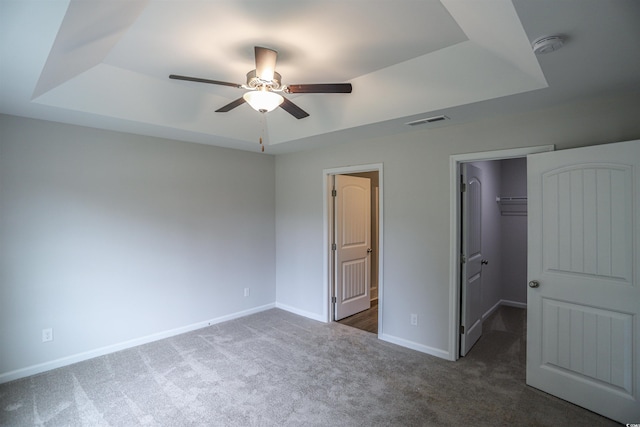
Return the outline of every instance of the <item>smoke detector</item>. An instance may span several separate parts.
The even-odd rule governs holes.
[[[543,54],[555,51],[559,49],[563,46],[564,42],[563,37],[556,35],[552,36],[546,36],[536,39],[532,44],[532,48],[535,54]]]

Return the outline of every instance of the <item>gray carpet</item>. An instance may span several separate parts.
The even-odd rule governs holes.
[[[51,371],[0,386],[0,426],[391,426],[608,426],[616,423],[524,385],[524,310],[502,308],[485,323],[485,333],[469,356],[457,362],[450,362],[377,340],[375,335],[336,323],[324,324],[275,309]]]

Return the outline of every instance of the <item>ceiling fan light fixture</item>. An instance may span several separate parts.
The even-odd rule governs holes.
[[[285,100],[282,96],[278,94],[262,88],[263,89],[248,92],[243,95],[244,100],[256,111],[264,113],[272,111],[279,106]]]

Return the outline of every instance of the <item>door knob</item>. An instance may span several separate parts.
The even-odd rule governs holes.
[[[535,280],[533,280],[528,283],[529,287],[534,288],[538,288],[540,285],[539,281]]]
[[[482,265],[486,265],[488,264],[488,260],[484,259],[482,259],[481,262]]]
[[[368,248],[367,251],[367,253],[371,253],[374,251],[370,248]]]

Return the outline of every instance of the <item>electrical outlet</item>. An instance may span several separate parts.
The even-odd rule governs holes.
[[[52,328],[42,329],[42,342],[46,342],[53,341],[53,332]]]
[[[250,288],[244,288],[244,297],[246,297],[250,296]]]
[[[412,313],[411,316],[411,321],[410,319],[411,325],[416,326],[418,325],[418,315]]]

